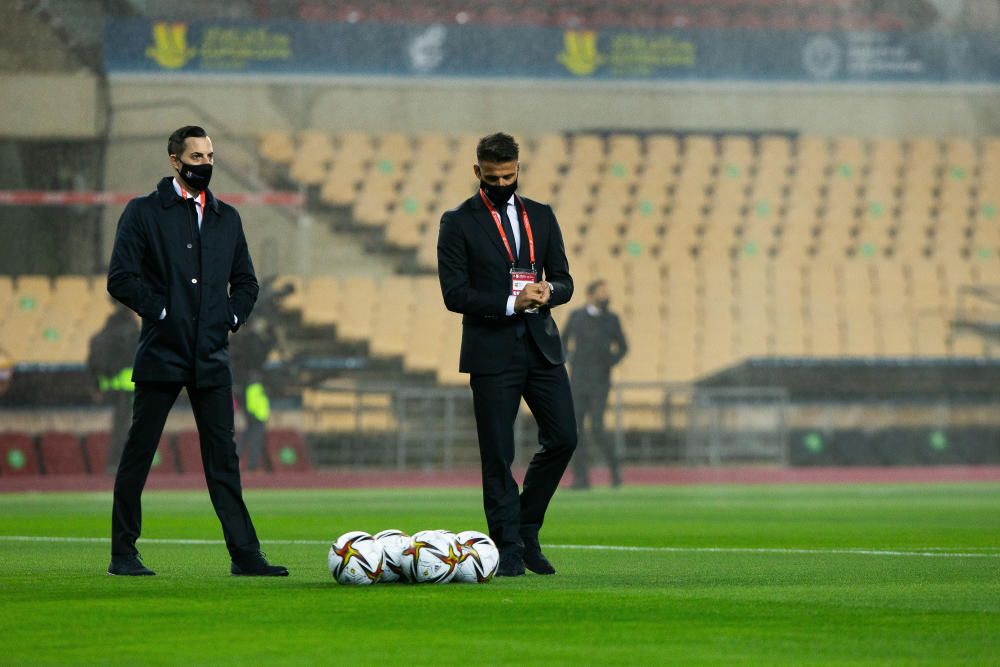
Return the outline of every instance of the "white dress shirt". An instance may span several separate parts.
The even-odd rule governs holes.
[[[520,219],[518,215],[514,196],[512,195],[506,204],[508,218],[510,221],[513,234],[513,249],[515,258],[519,257],[520,239]],[[510,316],[514,315],[514,305],[516,298],[513,294],[508,297],[506,308],[506,315]]]
[[[172,182],[175,192],[183,199],[192,199],[195,201],[195,205],[199,230],[200,231],[204,212],[203,211],[202,196],[192,196],[187,190],[182,187],[175,177]]]
[[[515,197],[513,194],[507,203],[508,220],[510,220],[513,236],[513,249],[515,257],[519,257],[521,240],[520,229],[520,217],[518,213],[515,201]],[[506,316],[512,316],[515,314],[514,305],[517,298],[513,295],[509,295],[506,305]],[[552,283],[547,283],[551,294],[553,287]],[[537,312],[537,308],[532,308],[525,312]]]

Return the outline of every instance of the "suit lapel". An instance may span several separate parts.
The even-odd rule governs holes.
[[[473,216],[484,232],[491,240],[503,258],[505,262],[509,262],[509,258],[501,237],[493,218],[478,194],[474,196],[472,204]],[[513,243],[512,238],[509,242]]]
[[[518,226],[520,238],[520,244],[518,256],[518,265],[521,267],[528,267],[530,264],[530,256],[529,243],[525,227],[523,221],[521,206],[515,203],[516,223]]]

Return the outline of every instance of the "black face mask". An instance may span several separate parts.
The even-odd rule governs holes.
[[[181,167],[178,172],[185,183],[192,188],[201,191],[207,189],[212,176],[213,166],[211,163],[201,164],[196,165],[185,163],[179,160]]]
[[[607,311],[609,307],[610,303],[610,299],[605,299],[596,301],[596,305],[599,309],[603,311]]]
[[[482,180],[480,184],[483,191],[497,209],[505,205],[517,189],[517,179],[513,183],[503,186],[495,184],[489,184]]]

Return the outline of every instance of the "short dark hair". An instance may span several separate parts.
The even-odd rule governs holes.
[[[477,144],[477,161],[482,162],[504,163],[518,160],[519,154],[519,146],[511,135],[502,132],[499,132],[482,137]]]
[[[170,136],[168,140],[168,155],[182,155],[185,147],[186,138],[197,137],[208,137],[207,133],[202,127],[190,125],[184,126],[174,131]]]
[[[606,283],[604,279],[596,279],[589,283],[586,289],[586,293],[588,297],[593,295],[600,287],[605,285]]]

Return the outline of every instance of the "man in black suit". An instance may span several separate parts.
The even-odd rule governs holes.
[[[446,308],[464,315],[459,371],[470,373],[482,466],[484,507],[490,535],[501,551],[498,576],[524,575],[524,567],[542,575],[556,572],[540,549],[539,534],[546,510],[576,446],[577,437],[573,406],[563,349],[550,308],[569,302],[574,290],[560,228],[550,206],[516,196],[519,148],[512,136],[498,132],[482,138],[477,147],[476,177],[481,181],[478,193],[442,216],[437,249],[439,278]],[[514,456],[514,421],[523,396],[538,423],[540,448],[530,462],[521,492],[510,471]]]
[[[617,487],[622,483],[619,461],[613,445],[606,435],[604,421],[611,381],[611,370],[627,355],[628,347],[618,316],[609,309],[610,299],[606,283],[602,280],[594,280],[587,288],[587,302],[585,306],[572,312],[566,325],[565,338],[571,369],[571,380],[576,409],[578,433],[584,434],[585,421],[589,422],[591,439],[603,449],[611,474],[611,485]],[[586,438],[584,437],[573,458],[573,488],[587,490],[590,486]]]
[[[238,211],[217,199],[208,189],[214,161],[213,143],[201,127],[185,126],[174,132],[168,140],[168,156],[175,176],[162,178],[154,193],[130,201],[119,220],[107,283],[109,294],[141,316],[142,324],[132,375],[135,386],[132,424],[115,480],[112,525],[112,555],[108,575],[150,575],[155,574],[141,563],[135,544],[141,532],[141,495],[167,416],[181,389],[186,388],[198,427],[204,471],[211,500],[221,523],[233,575],[287,576],[287,568],[266,562],[243,498],[234,438],[234,409],[227,337],[248,320],[259,290]]]

